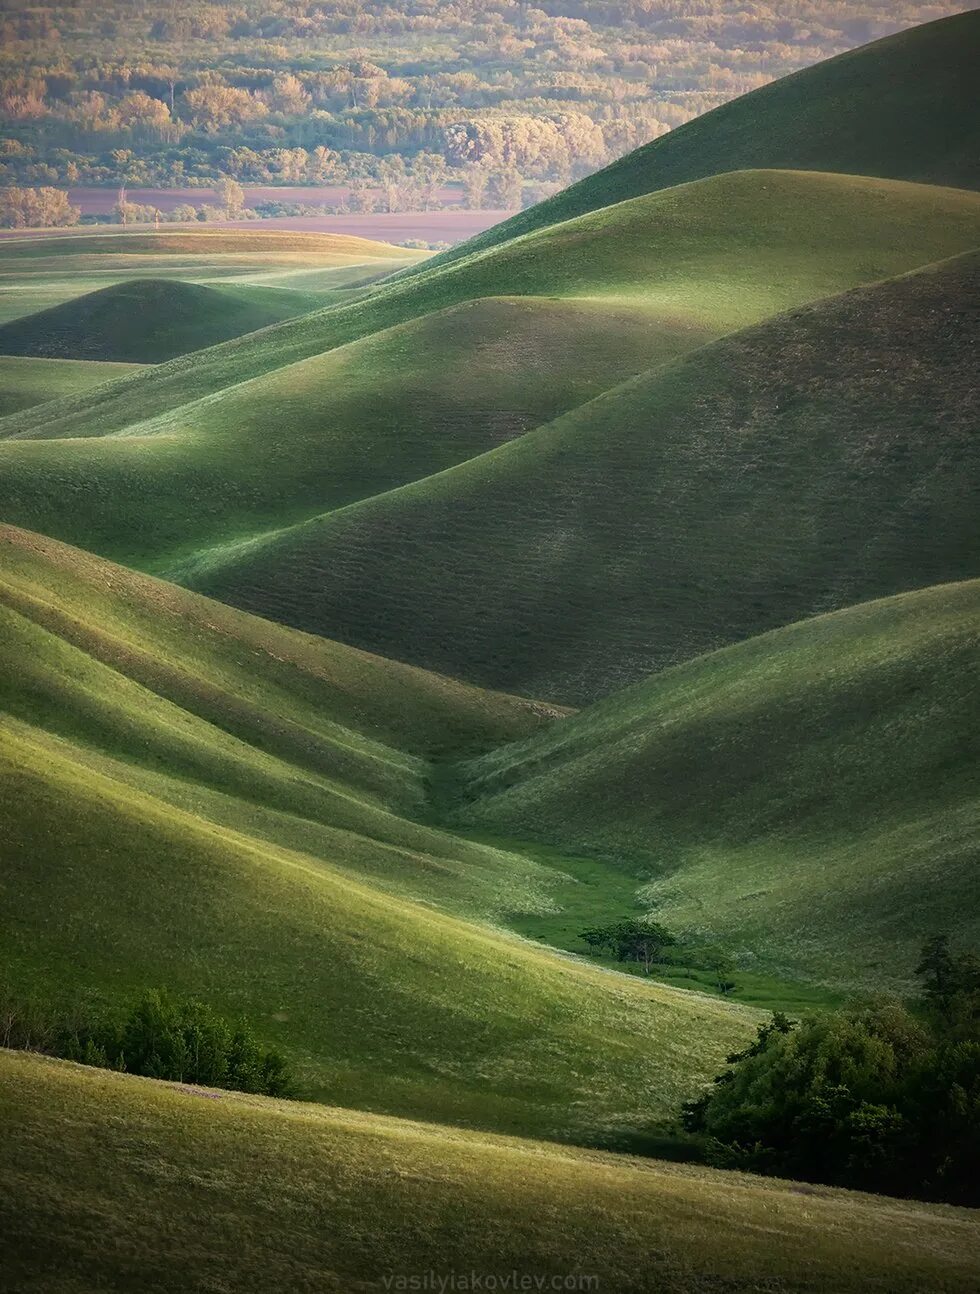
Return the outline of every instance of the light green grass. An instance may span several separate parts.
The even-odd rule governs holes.
[[[980,897],[972,849],[980,816],[974,676],[980,641],[980,581],[919,591],[803,622],[661,673],[522,743],[480,757],[456,772],[461,821],[605,857],[632,883],[634,906],[652,905],[667,925],[687,940],[726,949],[751,969],[843,987],[908,989],[921,946],[932,932],[944,930],[968,948],[980,938]],[[528,918],[547,933],[551,917]]]
[[[67,360],[0,356],[0,416],[34,406],[47,400],[88,389],[126,375],[132,371],[131,365]]]
[[[848,173],[975,189],[980,188],[980,126],[975,108],[975,53],[980,36],[980,14],[972,11],[910,29],[807,68],[728,103],[647,144],[551,198],[438,256],[433,265],[442,265],[536,230],[636,196],[721,173],[750,168],[779,168]]]
[[[447,471],[223,555],[189,577],[199,590],[265,615],[481,684],[578,705],[682,660],[837,606],[975,574],[980,557],[974,520],[980,465],[974,432],[976,312],[980,257],[973,254],[916,274],[826,301],[731,336],[600,396],[548,426]]]
[[[0,1053],[0,1110],[5,1132],[0,1182],[5,1274],[12,1288],[76,1294],[80,1288],[182,1294],[190,1290],[275,1290],[285,1294],[383,1290],[385,1277],[437,1274],[556,1277],[579,1273],[597,1278],[595,1289],[623,1294],[736,1294],[763,1289],[815,1294],[967,1294],[980,1280],[980,1232],[974,1212],[588,1152],[232,1093],[185,1088],[15,1053]]]
[[[310,1095],[360,1107],[590,1143],[637,1146],[672,1120],[679,1102],[751,1031],[754,1016],[744,1008],[615,974],[539,947],[481,922],[507,912],[545,910],[561,878],[535,860],[454,837],[405,816],[423,806],[428,757],[495,743],[554,720],[546,708],[487,694],[278,628],[43,539],[6,528],[0,589],[1,819],[4,824],[4,974],[17,988],[60,998],[69,984],[119,1001],[155,984],[202,996],[227,1015],[248,1014],[260,1036],[286,1050]]]
[[[121,384],[103,398],[61,401],[42,418],[22,415],[3,424],[0,435],[62,436],[100,435],[127,428],[232,385],[422,315],[481,296],[580,296],[626,300],[716,335],[754,322],[779,310],[968,250],[980,241],[980,196],[955,190],[841,176],[759,171],[722,176],[619,204],[407,280],[380,286],[364,300],[288,322],[258,336],[233,341]]]

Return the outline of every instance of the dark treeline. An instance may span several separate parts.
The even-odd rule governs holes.
[[[37,1051],[84,1064],[161,1079],[276,1096],[295,1096],[295,1085],[282,1055],[257,1043],[247,1022],[229,1023],[205,1003],[159,990],[148,991],[124,1014],[92,1001],[57,1007],[0,990],[0,1047]]]
[[[243,183],[352,184],[354,210],[424,208],[447,180],[460,182],[467,205],[513,207],[534,200],[733,96],[866,40],[947,12],[947,6],[922,0],[789,0],[780,4],[723,0],[709,8],[668,0],[541,0],[356,0],[269,0],[219,5],[176,0],[164,7],[84,0],[75,6],[12,6],[0,14],[0,184],[36,187],[75,184],[209,187],[223,175]]]
[[[729,1065],[706,1094],[684,1107],[684,1127],[702,1140],[707,1159],[712,1165],[893,1194],[980,1207],[980,958],[970,953],[954,955],[945,936],[934,937],[925,947],[917,970],[923,985],[922,999],[910,1006],[884,1000],[807,1018],[797,1024],[779,1013],[761,1027],[752,1046],[728,1058]]]

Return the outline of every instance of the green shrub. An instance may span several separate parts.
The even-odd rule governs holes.
[[[200,1001],[170,995],[165,989],[146,991],[123,1020],[115,1020],[91,1005],[68,1012],[51,1012],[30,1003],[21,1003],[6,995],[0,996],[0,1045],[44,1052],[89,1065],[115,1069],[159,1079],[279,1096],[294,1095],[294,1084],[285,1060],[278,1052],[261,1048],[244,1022],[233,1026]]]

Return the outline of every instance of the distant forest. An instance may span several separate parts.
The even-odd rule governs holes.
[[[407,210],[438,206],[447,183],[459,186],[466,206],[514,208],[537,199],[738,94],[845,49],[958,9],[956,4],[903,0],[545,0],[272,0],[222,5],[180,0],[156,5],[104,0],[45,7],[5,0],[0,7],[0,186],[137,186],[210,188],[224,176],[240,184],[343,185],[348,210]]]

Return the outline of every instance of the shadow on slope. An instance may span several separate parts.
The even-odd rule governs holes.
[[[138,435],[47,441],[0,441],[0,516],[136,565],[179,570],[201,550],[303,519],[435,473],[515,438],[636,373],[699,344],[706,332],[683,316],[671,319],[624,303],[485,298],[419,319],[243,383],[140,426]]]
[[[58,401],[42,413],[17,415],[0,425],[0,436],[53,437],[97,436],[126,429],[206,395],[425,314],[480,297],[500,295],[621,298],[719,335],[793,306],[969,250],[980,238],[980,196],[972,193],[854,177],[787,172],[745,172],[717,177],[621,203],[411,279],[384,284],[364,299],[284,323],[271,330],[181,358],[92,397]]]
[[[906,989],[923,942],[939,929],[972,946],[980,936],[980,889],[973,848],[980,816],[975,672],[980,636],[980,580],[912,592],[809,620],[688,662],[617,694],[527,740],[480,757],[456,769],[454,821],[600,854],[645,881],[641,893],[671,929],[700,942],[743,952],[745,966],[773,966],[784,974],[847,987]]]
[[[833,607],[974,574],[977,568],[975,394],[976,298],[980,283],[980,255],[972,254],[908,276],[821,302],[734,335],[621,387],[509,445],[440,474],[225,555],[192,579],[202,591],[274,618],[487,685],[581,704],[681,660]]]
[[[112,285],[0,326],[0,354],[9,355],[154,364],[260,329],[316,308],[320,304],[314,296],[279,289],[210,287],[176,280],[144,278]]]
[[[750,1033],[754,1015],[743,1008],[614,975],[460,918],[547,907],[555,874],[527,859],[464,841],[400,816],[424,794],[425,755],[526,732],[555,716],[547,708],[488,694],[283,630],[43,539],[6,528],[1,596],[0,819],[3,823],[4,974],[15,988],[59,994],[72,983],[115,1000],[159,984],[206,998],[230,1018],[244,1013],[290,1056],[310,1094],[374,1109],[574,1140],[621,1143],[672,1117],[676,1103]]]
[[[6,1130],[0,1196],[6,1235],[5,1271],[17,1287],[75,1294],[77,1271],[100,1290],[150,1289],[181,1294],[196,1288],[338,1292],[381,1289],[385,1280],[474,1271],[510,1280],[515,1271],[547,1288],[573,1270],[616,1294],[739,1294],[778,1288],[809,1292],[919,1294],[925,1289],[967,1293],[979,1280],[977,1215],[966,1210],[581,1151],[317,1107],[168,1085],[21,1054],[0,1053],[0,1103]]]

